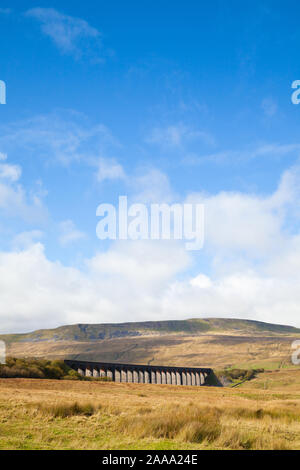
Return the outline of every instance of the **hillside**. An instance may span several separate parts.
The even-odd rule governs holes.
[[[272,324],[249,320],[224,319],[212,318],[207,319],[196,319],[165,321],[159,321],[137,322],[113,324],[80,324],[63,326],[53,329],[45,329],[23,334],[0,335],[0,338],[8,343],[15,342],[68,341],[96,341],[109,339],[155,335],[178,334],[187,334],[194,335],[206,333],[225,332],[244,334],[300,334],[300,329],[288,326]]]
[[[112,324],[82,324],[63,326],[53,329],[38,330],[30,333],[20,334],[1,335],[0,338],[6,342],[8,355],[23,357],[71,358],[131,363],[147,363],[152,364],[198,366],[218,368],[231,367],[276,369],[291,366],[291,344],[293,340],[300,338],[300,329],[289,326],[271,324],[248,320],[224,319],[213,318],[211,319],[194,319],[178,321],[159,321]]]

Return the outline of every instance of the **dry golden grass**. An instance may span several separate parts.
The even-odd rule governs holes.
[[[82,382],[28,379],[0,379],[0,449],[7,449],[268,449],[300,449],[300,389],[284,390],[255,388],[251,383],[240,388],[233,389],[202,387],[181,387],[162,385],[149,385],[90,382]]]
[[[61,402],[61,403],[52,404],[52,405],[43,404],[41,403],[32,407],[43,415],[56,418],[67,418],[73,416],[91,416],[96,413],[97,408],[91,403],[80,403],[76,402],[72,403],[65,403]]]

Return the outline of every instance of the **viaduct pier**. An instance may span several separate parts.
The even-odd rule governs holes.
[[[117,382],[152,384],[165,384],[187,386],[200,386],[207,385],[208,377],[213,374],[213,370],[209,368],[173,367],[165,366],[143,365],[115,363],[98,362],[74,360],[69,359],[64,361],[69,367],[75,370],[80,374],[84,376],[95,377],[106,377],[111,380]]]

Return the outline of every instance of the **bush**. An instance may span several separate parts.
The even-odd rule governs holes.
[[[79,374],[68,367],[63,361],[55,360],[36,359],[28,358],[16,358],[8,357],[5,365],[0,365],[0,377],[5,378],[37,378],[60,379],[70,374],[73,377],[77,377]]]
[[[63,376],[64,372],[63,370],[56,366],[51,365],[47,365],[45,369],[45,373],[47,377],[48,378],[55,379],[59,379]]]
[[[216,373],[219,379],[222,381],[222,379],[229,382],[236,381],[248,381],[256,377],[257,374],[260,373],[264,372],[264,369],[240,369],[237,368],[233,369],[227,369],[219,371]]]
[[[64,376],[63,375],[62,380],[80,380],[79,378],[70,374],[68,375]]]
[[[111,381],[111,379],[106,377],[89,377],[81,376],[77,371],[70,368],[61,360],[52,360],[28,358],[16,358],[8,357],[5,365],[0,365],[0,378],[34,378],[57,379],[62,379],[94,381]]]

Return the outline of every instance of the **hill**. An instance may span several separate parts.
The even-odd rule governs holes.
[[[145,363],[168,365],[208,366],[216,368],[233,367],[265,367],[272,369],[286,366],[290,366],[291,342],[300,337],[300,329],[289,326],[272,324],[248,320],[211,318],[182,320],[137,322],[113,324],[80,324],[63,326],[53,329],[38,330],[30,333],[18,334],[0,335],[0,339],[4,340],[7,344],[8,354],[15,356],[29,356],[53,358],[78,358],[92,360]]]
[[[79,324],[62,326],[54,329],[47,329],[37,330],[33,332],[21,334],[0,335],[0,338],[8,343],[15,342],[63,341],[94,341],[108,339],[151,335],[156,334],[164,335],[169,333],[180,334],[193,334],[213,332],[234,332],[242,334],[262,334],[267,333],[272,334],[300,334],[300,330],[291,326],[272,324],[250,320],[225,319],[215,318],[207,319],[196,319],[165,321],[155,321],[139,322],[96,324]]]

